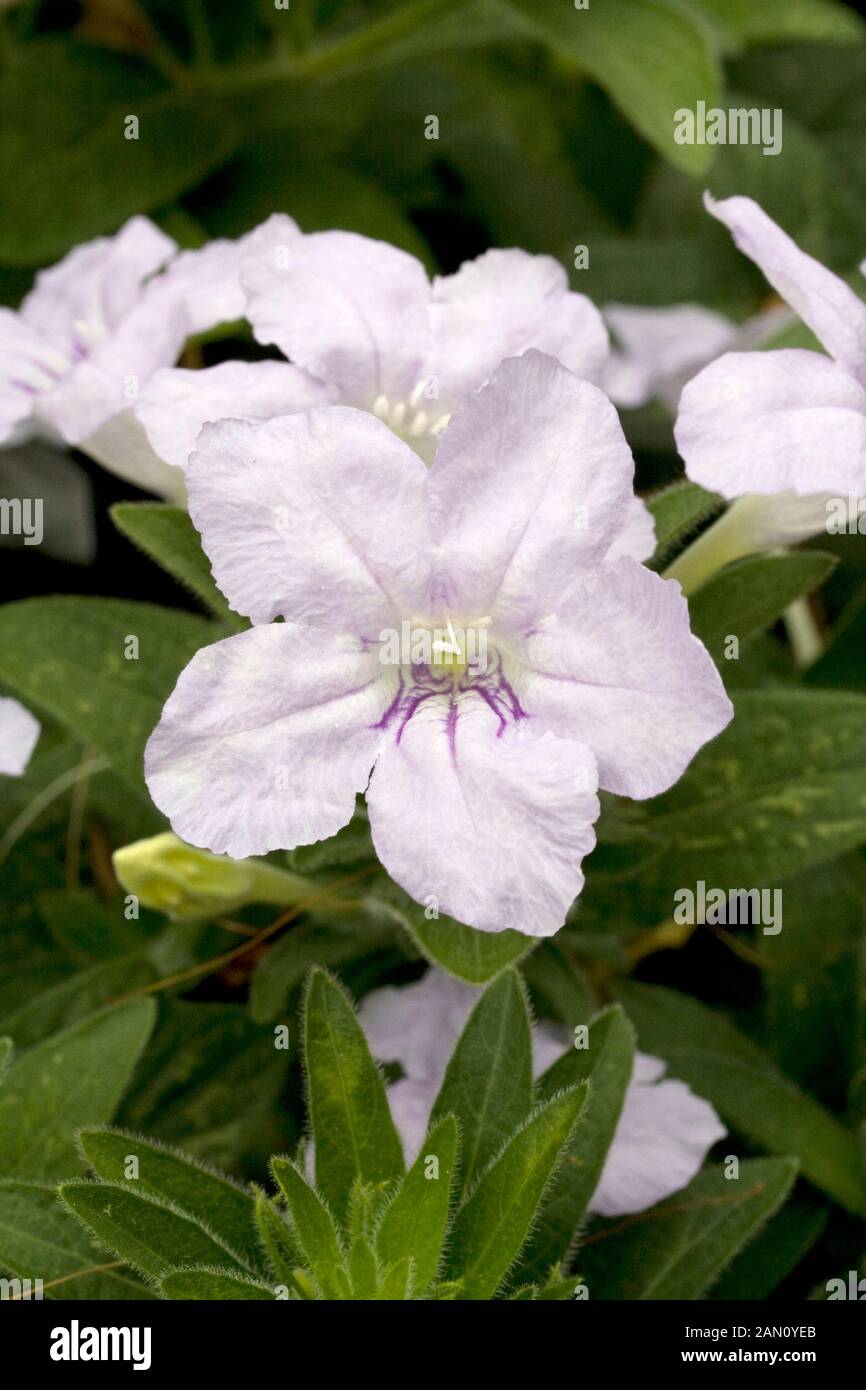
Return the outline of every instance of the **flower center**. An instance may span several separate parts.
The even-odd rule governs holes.
[[[483,676],[487,669],[489,616],[465,624],[447,615],[438,621],[423,619],[404,620],[398,629],[384,629],[379,635],[379,658],[382,664],[407,668],[407,674],[412,681],[426,674],[436,681],[450,676],[455,686],[466,673]]]
[[[451,413],[440,406],[437,395],[430,395],[436,384],[423,379],[416,384],[408,399],[393,399],[381,393],[372,404],[372,413],[382,420],[428,463],[432,458],[438,438],[449,422]]]

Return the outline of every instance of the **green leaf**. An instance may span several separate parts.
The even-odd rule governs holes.
[[[688,599],[692,631],[706,645],[716,662],[723,660],[726,638],[732,634],[742,643],[755,633],[769,628],[795,599],[816,589],[825,581],[837,564],[835,556],[817,551],[803,551],[781,554],[755,555],[738,561],[718,573]]]
[[[377,1248],[381,1265],[386,1268],[398,1263],[404,1258],[412,1258],[414,1292],[421,1294],[438,1274],[455,1181],[459,1141],[456,1119],[449,1114],[432,1128],[425,1139],[418,1157],[406,1175],[394,1199],[384,1214],[377,1236]],[[438,1166],[430,1164],[430,1158],[436,1158]]]
[[[545,1279],[550,1271],[568,1253],[601,1175],[607,1153],[616,1131],[634,1065],[634,1031],[622,1010],[617,1005],[600,1013],[590,1024],[586,1049],[572,1047],[542,1075],[538,1083],[539,1099],[547,1100],[563,1087],[590,1080],[588,1098],[578,1128],[555,1175],[520,1264],[520,1277],[531,1281]]]
[[[860,16],[833,0],[763,0],[757,5],[754,0],[688,0],[688,6],[712,22],[728,51],[735,52],[748,44],[766,42],[772,43],[795,40],[827,41],[834,43],[856,43],[864,39],[864,29]]]
[[[784,928],[780,935],[766,938],[761,945],[767,1003],[768,1032],[767,1045],[781,1071],[832,1110],[845,1108],[847,1087],[862,1060],[866,1031],[866,1003],[860,961],[865,939],[863,884],[851,878],[835,863],[787,881],[784,888]],[[849,873],[858,861],[848,860]]]
[[[301,1262],[292,1242],[289,1226],[281,1208],[263,1192],[259,1192],[255,1199],[255,1221],[261,1242],[277,1280],[290,1286],[295,1286],[294,1271]]]
[[[58,1192],[68,1210],[91,1231],[99,1243],[148,1277],[159,1280],[174,1267],[194,1263],[234,1267],[241,1273],[247,1273],[243,1266],[213,1233],[208,1232],[199,1222],[134,1189],[134,1182],[109,1183],[74,1180],[60,1184]]]
[[[714,1286],[711,1295],[714,1300],[736,1300],[759,1301],[767,1299],[781,1281],[795,1269],[822,1234],[827,1224],[830,1208],[804,1187],[802,1195],[798,1190],[770,1220],[753,1241],[740,1253]]]
[[[0,1084],[2,1084],[7,1070],[11,1063],[14,1047],[12,1038],[8,1037],[0,1037]]]
[[[462,1186],[466,1191],[530,1111],[532,1100],[532,1050],[531,1025],[524,987],[516,971],[511,967],[490,984],[474,1006],[449,1061],[441,1087],[431,1110],[431,1124],[450,1113],[457,1118],[461,1141]]]
[[[666,988],[623,982],[616,990],[635,1024],[641,1049],[668,1061],[670,1074],[683,1080],[714,1106],[723,1119],[749,1140],[775,1153],[796,1155],[804,1176],[850,1211],[866,1216],[866,1159],[853,1135],[777,1069],[769,1055],[742,1035],[726,1018],[690,997]]]
[[[712,161],[713,148],[700,145],[678,145],[674,139],[674,114],[680,107],[695,110],[699,98],[712,107],[721,96],[721,74],[707,28],[682,8],[666,0],[595,0],[583,11],[556,0],[508,0],[526,21],[527,28],[550,45],[554,53],[578,67],[600,85],[639,131],[665,158],[692,175],[704,174]]]
[[[381,1301],[406,1301],[410,1295],[410,1283],[412,1271],[412,1260],[407,1256],[386,1269],[380,1280],[376,1294],[376,1298]]]
[[[513,1137],[483,1176],[456,1216],[449,1243],[448,1264],[449,1277],[462,1280],[462,1299],[490,1300],[507,1275],[522,1249],[548,1184],[578,1120],[586,1098],[586,1087],[582,1086],[562,1093],[538,1108]]]
[[[110,508],[110,515],[117,528],[145,553],[197,597],[212,615],[239,631],[247,625],[245,620],[232,612],[212,577],[210,564],[202,547],[200,538],[186,510],[180,507],[153,502],[117,503]]]
[[[271,1165],[274,1178],[283,1194],[291,1216],[293,1233],[310,1270],[317,1281],[325,1298],[340,1297],[339,1271],[343,1268],[343,1255],[336,1227],[327,1207],[318,1194],[308,1183],[298,1167],[288,1159],[275,1158]]]
[[[285,1088],[290,1052],[275,1048],[274,1030],[255,1027],[243,1006],[172,1001],[161,1011],[160,1024],[148,1050],[145,1067],[139,1069],[116,1122],[182,1148],[187,1154],[233,1173],[263,1168],[276,1148],[286,1143],[287,1116],[278,1099]]]
[[[115,600],[67,597],[26,599],[0,608],[0,676],[26,704],[42,708],[105,755],[134,790],[143,792],[143,749],[181,670],[199,648],[220,635],[214,626],[195,616],[146,604]],[[125,659],[126,639],[132,635],[138,639],[138,659]]]
[[[19,1047],[27,1047],[89,1016],[107,1004],[110,1000],[151,982],[157,977],[154,968],[143,953],[119,957],[77,972],[46,990],[36,993],[12,1013],[3,1013],[2,1024],[16,1040]]]
[[[19,1278],[41,1278],[46,1286],[44,1291],[46,1299],[106,1300],[147,1300],[155,1295],[128,1270],[104,1268],[105,1258],[84,1229],[62,1207],[53,1188],[29,1182],[2,1179],[0,1183],[0,1268]]]
[[[797,1173],[796,1161],[789,1159],[760,1159],[741,1161],[738,1179],[727,1179],[720,1168],[705,1169],[687,1187],[659,1205],[626,1221],[599,1228],[585,1241],[578,1255],[582,1279],[594,1299],[661,1300],[698,1299],[709,1289],[727,1265],[778,1209],[790,1190]]]
[[[580,1023],[587,1022],[594,1011],[594,1003],[588,984],[569,957],[551,940],[544,940],[529,957],[523,967],[522,972],[533,994],[541,996],[559,1018],[571,1028]]]
[[[261,1249],[256,1236],[253,1195],[225,1177],[160,1144],[117,1129],[85,1129],[78,1135],[83,1156],[103,1181],[120,1183],[127,1179],[130,1158],[137,1158],[136,1189],[174,1207],[218,1234],[225,1247],[233,1251],[239,1260],[253,1270],[262,1266]]]
[[[171,1300],[232,1301],[273,1301],[275,1296],[273,1290],[264,1284],[224,1269],[192,1268],[175,1270],[165,1275],[160,1282],[160,1288],[165,1297]]]
[[[518,962],[537,946],[537,940],[510,929],[494,933],[478,931],[447,917],[427,918],[424,907],[413,902],[399,890],[389,888],[387,898],[370,894],[369,901],[386,915],[397,921],[408,933],[418,949],[430,963],[467,983],[477,985],[486,984],[509,966]]]
[[[102,51],[51,39],[14,47],[7,62],[0,105],[0,126],[9,133],[0,162],[0,260],[9,265],[28,266],[57,259],[71,246],[118,227],[127,217],[165,206],[225,160],[235,145],[235,132],[226,115],[200,92],[162,90],[146,68]],[[125,138],[127,115],[139,117],[138,139]],[[27,122],[16,119],[26,109]]]
[[[835,692],[766,690],[735,695],[735,718],[730,726],[696,757],[674,789],[654,801],[645,827],[666,846],[665,881],[672,889],[700,877],[709,885],[763,885],[834,857],[866,841],[866,806],[862,795],[866,764],[866,697]]]
[[[22,1176],[32,1180],[51,1180],[78,1170],[80,1164],[73,1136],[82,1125],[109,1123],[153,1028],[156,1010],[152,999],[140,999],[106,1009],[53,1036],[23,1054],[10,1068],[0,1092],[0,1175]]]
[[[378,1286],[378,1275],[375,1252],[369,1242],[363,1237],[358,1236],[352,1243],[348,1261],[348,1268],[351,1284],[353,1299],[366,1301],[375,1300]]]
[[[271,1022],[282,1016],[288,1005],[291,995],[302,983],[310,967],[317,964],[332,967],[367,956],[394,936],[391,925],[371,926],[362,921],[349,921],[345,926],[305,922],[291,927],[263,957],[256,970],[251,983],[249,1004],[252,1018],[257,1023]]]
[[[383,1082],[347,995],[335,979],[317,967],[310,975],[304,1007],[304,1043],[309,1115],[314,1143],[317,1187],[340,1221],[345,1217],[352,1185],[356,1178],[377,1185],[401,1176],[405,1170],[401,1143],[393,1123]]]
[[[40,893],[38,900],[39,912],[53,939],[70,958],[78,964],[88,966],[97,961],[112,960],[124,952],[134,952],[141,948],[143,936],[142,923],[138,920],[126,920],[120,898],[114,899],[110,905],[101,901],[94,891],[80,890],[72,892],[50,890]]]
[[[662,568],[677,550],[711,517],[723,507],[723,500],[719,495],[706,491],[697,484],[687,481],[681,481],[671,485],[647,500],[647,505],[654,519],[656,536],[656,549],[651,563],[654,568]]]

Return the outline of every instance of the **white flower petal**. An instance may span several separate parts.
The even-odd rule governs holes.
[[[705,202],[708,211],[729,228],[739,249],[758,265],[769,282],[815,334],[827,351],[861,383],[866,384],[866,306],[842,280],[805,252],[749,197],[732,197],[718,202],[706,193]]]
[[[26,770],[40,733],[40,724],[26,708],[13,698],[0,697],[0,773],[11,776],[20,776]]]
[[[706,368],[684,388],[674,433],[690,479],[731,499],[747,493],[776,493],[791,491],[807,496],[822,492],[866,492],[866,390],[841,366],[820,354],[796,349],[764,352],[727,354]]]
[[[328,838],[349,822],[384,736],[379,723],[393,697],[397,678],[351,638],[286,623],[253,629],[199,650],[182,673],[145,750],[145,775],[153,801],[168,816],[173,830],[189,843],[240,858]]]

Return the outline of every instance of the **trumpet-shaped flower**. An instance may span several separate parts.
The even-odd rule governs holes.
[[[239,858],[327,838],[349,821],[357,793],[366,790],[374,847],[393,878],[419,902],[435,896],[442,911],[486,931],[513,927],[533,936],[555,932],[582,884],[580,860],[593,846],[597,785],[636,797],[654,796],[674,783],[697,750],[729,721],[731,708],[708,653],[692,635],[680,589],[617,552],[631,512],[633,464],[615,412],[601,392],[537,351],[502,363],[486,386],[460,403],[430,468],[376,416],[338,405],[263,422],[225,421],[204,427],[187,472],[190,512],[227,601],[256,626],[199,652],[182,674],[147,748],[145,765],[150,791],[180,837]]]
[[[711,1146],[727,1133],[711,1105],[679,1081],[663,1079],[666,1064],[659,1059],[637,1052],[632,1077],[599,1182],[589,1204],[590,1212],[613,1217],[643,1211],[684,1187],[700,1169]],[[388,986],[369,993],[362,1002],[358,1016],[374,1056],[382,1063],[400,1063],[404,1076],[390,1086],[388,1094],[392,1113],[410,1163],[416,1158],[427,1130],[430,1112],[441,1085],[450,1055],[481,992],[431,968],[418,983],[403,987]],[[536,1026],[533,1043],[533,1070],[536,1077],[561,1056],[569,1042],[566,1031],[546,1022]]]
[[[731,499],[746,494],[790,493],[814,499],[816,494],[860,495],[866,492],[866,306],[843,281],[806,253],[750,199],[737,196],[717,203],[707,195],[706,208],[732,230],[737,246],[759,266],[770,283],[814,333],[828,354],[801,350],[778,350],[724,354],[688,383],[681,396],[675,439],[691,479]]]
[[[40,733],[40,725],[34,716],[15,699],[3,696],[0,700],[0,774],[18,776],[23,774],[29,762]]]
[[[278,213],[245,239],[240,259],[247,314],[259,341],[280,347],[293,365],[233,363],[194,374],[163,371],[153,380],[137,412],[157,453],[173,466],[185,467],[202,424],[222,418],[266,418],[328,403],[344,403],[376,414],[428,462],[460,396],[483,385],[500,361],[532,347],[548,352],[580,376],[596,380],[607,358],[608,339],[602,318],[586,296],[569,291],[564,269],[553,258],[512,250],[490,250],[452,275],[429,280],[421,262],[394,246],[340,230],[304,236],[289,217]]]

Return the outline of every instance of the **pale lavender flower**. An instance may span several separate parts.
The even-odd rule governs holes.
[[[303,235],[291,218],[278,213],[244,240],[240,273],[246,294],[246,313],[260,342],[277,345],[293,363],[269,364],[265,374],[258,364],[234,363],[177,380],[167,371],[154,380],[138,412],[154,447],[169,463],[184,467],[203,423],[221,418],[267,418],[327,403],[345,403],[376,414],[428,461],[459,397],[482,386],[502,360],[534,347],[551,354],[580,376],[595,380],[607,358],[608,338],[601,316],[585,296],[569,291],[565,270],[552,258],[516,250],[490,250],[452,275],[429,280],[421,262],[394,246],[349,232],[335,231]]]
[[[632,1077],[599,1182],[590,1202],[588,1211],[610,1217],[643,1211],[685,1187],[700,1169],[711,1147],[727,1133],[711,1105],[678,1080],[664,1079],[665,1063],[654,1057],[637,1052]],[[431,968],[417,983],[403,987],[385,986],[363,998],[358,1017],[372,1052],[381,1063],[399,1063],[404,1075],[387,1090],[392,1113],[410,1164],[421,1150],[432,1106],[441,1086],[450,1055],[481,992]],[[536,1078],[561,1056],[570,1042],[566,1030],[543,1021],[533,1032],[533,1071]]]
[[[129,390],[157,367],[174,360],[186,336],[187,319],[179,299],[171,312],[148,291],[147,281],[173,254],[176,244],[145,217],[134,217],[112,238],[100,238],[77,247],[54,266],[37,274],[35,285],[17,312],[0,308],[0,442],[6,443],[34,425],[44,427],[71,444],[80,444],[112,415],[129,405]]]
[[[183,497],[183,476],[154,452],[131,410],[152,373],[175,362],[188,336],[242,315],[245,302],[238,274],[244,242],[216,241],[199,250],[176,254],[176,244],[145,217],[133,217],[112,237],[102,237],[77,247],[53,267],[41,272],[18,312],[0,308],[0,445],[13,443],[36,432],[78,446],[120,476],[143,488],[179,499]]]
[[[701,305],[685,303],[661,308],[613,303],[603,307],[603,317],[616,336],[617,346],[612,349],[599,383],[618,407],[637,408],[656,398],[675,414],[683,387],[698,371],[727,351],[742,351],[758,347],[792,321],[794,315],[782,305],[762,312],[739,325],[726,317]]]
[[[40,733],[40,725],[34,716],[14,698],[0,696],[0,775],[19,776],[24,773],[31,757]]]
[[[770,283],[819,339],[827,354],[795,349],[725,354],[689,382],[681,396],[675,435],[689,478],[731,499],[747,494],[790,493],[814,499],[816,494],[862,495],[866,490],[866,305],[843,281],[806,253],[749,198],[735,197],[719,202],[706,195],[706,208],[732,230],[737,246],[759,266]]]
[[[328,838],[351,819],[356,794],[366,790],[375,850],[393,878],[412,896],[482,930],[518,929],[533,936],[555,932],[582,885],[580,859],[593,847],[597,785],[637,798],[654,796],[674,783],[699,748],[730,720],[731,707],[712,661],[691,633],[680,589],[628,558],[608,559],[630,520],[633,462],[613,408],[600,391],[536,350],[501,364],[483,390],[463,397],[429,470],[396,434],[371,414],[338,405],[263,422],[225,421],[204,427],[187,472],[190,512],[226,599],[257,626],[198,652],[181,676],[146,750],[145,771],[152,795],[182,839],[240,858]],[[470,660],[468,644],[391,664],[385,650],[404,622],[414,632],[486,633],[485,661]]]

